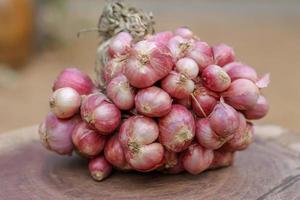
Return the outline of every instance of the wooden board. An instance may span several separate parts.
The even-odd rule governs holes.
[[[280,199],[300,199],[300,136],[276,126],[267,125],[256,127],[256,139],[254,143],[247,151],[237,153],[235,164],[231,167],[212,171],[208,171],[197,176],[193,176],[186,173],[178,175],[164,175],[157,173],[144,174],[138,173],[124,173],[116,172],[103,182],[95,182],[89,176],[86,162],[77,157],[67,157],[59,156],[44,149],[38,140],[37,127],[30,127],[8,133],[0,134],[0,199],[41,199],[45,200],[76,199],[186,199],[225,200],[256,199],[260,200],[267,199],[275,200]]]

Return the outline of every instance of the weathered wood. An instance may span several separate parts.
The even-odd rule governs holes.
[[[0,134],[0,199],[53,199],[57,200],[64,199],[186,199],[203,199],[207,200],[214,199],[220,200],[227,199],[233,200],[248,199],[270,199],[274,200],[281,199],[300,199],[300,135],[295,134],[276,126],[265,125],[256,127],[256,139],[253,145],[247,150],[237,154],[236,161],[232,167],[206,172],[197,176],[193,176],[186,173],[178,175],[164,175],[157,173],[144,174],[138,173],[122,173],[116,172],[103,182],[94,182],[89,176],[85,161],[77,157],[67,157],[59,156],[44,149],[39,142],[36,127],[31,127],[8,133]]]

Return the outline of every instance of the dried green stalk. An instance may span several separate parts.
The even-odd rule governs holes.
[[[98,23],[98,29],[100,36],[102,36],[104,40],[100,44],[97,50],[96,59],[96,64],[95,69],[97,77],[97,83],[100,88],[105,89],[105,83],[102,76],[103,67],[108,61],[108,56],[107,51],[109,42],[111,38],[120,32],[124,31],[130,33],[135,41],[141,40],[144,36],[154,33],[154,22],[153,18],[152,13],[147,13],[142,10],[136,8],[125,4],[123,1],[115,1],[107,4],[104,9]]]

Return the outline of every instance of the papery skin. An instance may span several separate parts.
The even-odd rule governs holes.
[[[221,66],[221,67],[225,65],[234,61],[235,59],[235,54],[233,48],[225,44],[218,44],[220,45],[216,45],[212,47],[214,58],[215,64]]]
[[[165,173],[170,174],[178,174],[184,171],[184,169],[182,163],[182,155],[184,154],[176,153],[171,151],[165,150],[164,157],[164,163],[162,171]]]
[[[162,80],[161,84],[161,88],[167,92],[170,96],[178,99],[182,99],[186,98],[193,92],[195,87],[195,83],[190,79],[185,76],[185,75],[172,71],[169,75]]]
[[[104,155],[107,161],[119,169],[124,170],[129,170],[130,168],[125,158],[124,150],[123,149],[119,141],[118,135],[115,135],[111,137],[107,142],[104,149]]]
[[[183,74],[189,78],[192,79],[196,78],[199,73],[199,69],[198,65],[193,59],[189,58],[180,58],[176,63],[175,70],[180,73]]]
[[[235,133],[233,138],[226,143],[224,145],[221,149],[226,151],[230,151],[231,152],[244,150],[252,143],[254,134],[253,133],[253,125],[250,123],[245,123],[245,125],[241,125],[241,126],[236,133]]]
[[[159,128],[160,132],[159,139],[160,143],[164,145],[166,149],[176,152],[180,152],[186,149],[191,143],[195,135],[195,123],[194,118],[190,111],[185,108],[183,105],[173,104],[170,112],[165,116],[159,119]]]
[[[123,55],[127,54],[130,49],[132,40],[133,40],[132,36],[129,33],[125,32],[121,32],[119,33],[110,40],[108,51],[112,57],[119,56],[119,55]]]
[[[193,93],[195,99],[191,99],[193,111],[200,117],[204,117],[209,115],[211,113],[215,106],[218,102],[219,98],[220,98],[218,94],[214,92],[209,90],[202,85],[201,84],[197,84],[195,89]],[[201,108],[200,109],[198,104],[200,104]],[[203,109],[204,113],[202,112]]]
[[[225,101],[227,103],[233,107],[238,110],[248,110],[255,106],[260,94],[258,87],[251,81],[247,79],[238,79],[234,81],[233,81],[227,91],[226,91],[221,94]]]
[[[155,142],[158,137],[159,131],[158,127],[156,123],[153,119],[139,115],[126,119],[120,128],[119,133],[119,140],[123,148],[125,153],[125,157],[130,166],[135,170],[144,172],[151,171],[156,169],[162,165],[164,160],[164,151],[163,146],[159,143]]]
[[[200,173],[207,169],[208,169],[212,162],[214,157],[214,154],[212,150],[209,150],[204,148],[198,144],[196,143],[193,144],[192,143],[184,153],[184,157],[183,155],[182,161],[184,169],[190,173],[195,175]]]
[[[199,71],[201,72],[208,66],[214,63],[213,56],[212,48],[205,42],[200,41],[196,41],[189,49],[186,55],[187,57],[191,58],[196,61],[199,67]]]
[[[104,146],[106,142],[106,137],[98,133],[94,130],[91,130],[87,124],[82,121],[77,124],[72,133],[72,141],[74,145],[81,155],[82,155],[89,158],[98,155],[104,148]]]
[[[121,57],[117,57],[108,61],[107,63],[103,68],[103,73],[102,75],[107,85],[114,77],[115,77],[119,75],[124,73],[125,66],[126,64],[127,58]]]
[[[101,181],[107,177],[109,176],[112,171],[112,166],[108,163],[104,157],[105,156],[100,156],[90,160],[89,163],[88,167],[90,172],[90,174],[95,181]]]
[[[227,73],[230,77],[232,81],[239,79],[247,79],[255,83],[258,79],[258,77],[257,73],[255,69],[249,66],[239,62],[231,62],[222,67]]]
[[[255,105],[251,108],[243,112],[247,119],[251,120],[255,120],[260,119],[264,117],[265,117],[269,110],[269,105],[267,100],[263,95],[259,95],[258,99]]]
[[[95,90],[95,87],[92,81],[88,75],[80,71],[79,69],[75,68],[66,68],[61,72],[55,81],[53,86],[52,89],[54,91],[60,88],[69,87],[73,88],[74,89],[81,95],[87,95],[91,93]]]
[[[134,90],[130,85],[128,80],[127,77],[122,74],[120,74],[111,80],[107,86],[107,95],[119,109],[124,110],[129,110],[133,108],[134,106],[135,91]]]
[[[214,109],[208,118],[211,127],[216,133],[217,134],[222,137],[227,137],[235,133],[238,128],[239,124],[239,120],[237,111],[229,105],[223,102],[219,102],[215,107]]]
[[[231,83],[231,79],[229,75],[226,73],[224,69],[217,65],[210,65],[204,69],[201,76],[203,81],[204,86],[205,86],[211,90],[217,92],[222,92],[229,88]]]
[[[149,117],[161,117],[169,113],[171,109],[172,101],[171,97],[163,90],[155,86],[153,86],[148,88],[140,90],[137,94],[135,98],[135,106],[137,111],[142,114]]]
[[[229,152],[220,150],[216,150],[215,152],[214,150],[214,158],[209,168],[210,169],[216,169],[224,167],[227,167],[233,164],[234,162],[234,158],[235,152]]]
[[[168,74],[172,69],[174,64],[171,57],[169,49],[165,46],[159,43],[151,41],[144,40],[135,44],[131,50],[130,56],[127,61],[124,73],[128,79],[131,85],[137,88],[143,88],[148,87],[152,85],[159,80]]]
[[[76,125],[80,120],[79,116],[75,116],[69,119],[60,119],[56,117],[53,113],[49,112],[44,120],[40,125],[38,130],[39,134],[41,140],[43,145],[48,149],[62,155],[72,155],[73,149],[74,148],[72,142],[72,133]]]
[[[193,32],[188,28],[186,27],[181,27],[177,28],[174,32],[174,34],[182,37],[188,39],[192,39],[194,36]]]
[[[101,132],[101,134],[107,135],[112,133],[119,125],[121,121],[121,113],[120,111],[114,104],[103,101],[93,112],[92,116],[92,120],[88,123],[90,124],[99,131]]]
[[[77,91],[72,88],[68,87],[64,87],[66,88],[61,88],[56,90],[51,96],[49,100],[50,107],[52,112],[59,118],[65,119],[73,116],[79,111],[81,103],[81,97]]]
[[[153,35],[149,36],[148,36],[147,40],[152,41],[159,43],[163,45],[167,45],[169,41],[174,35],[171,31],[165,31],[163,32],[159,32]]]
[[[199,144],[205,148],[210,149],[214,149],[212,150],[218,149],[227,141],[232,137],[221,137],[214,132],[210,126],[209,121],[207,118],[201,118],[203,119],[199,119],[196,123],[196,138]]]

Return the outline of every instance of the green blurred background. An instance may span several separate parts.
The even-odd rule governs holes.
[[[96,33],[88,33],[83,35],[78,39],[76,35],[77,31],[83,28],[95,27],[104,5],[105,1],[95,0],[84,1],[78,0],[0,0],[0,7],[0,132],[31,125],[39,123],[48,111],[48,97],[51,92],[52,83],[58,73],[64,68],[70,66],[75,66],[94,76],[93,72],[96,48],[100,41]],[[259,73],[271,72],[271,86],[264,91],[271,105],[271,110],[267,117],[256,123],[269,123],[279,125],[300,133],[300,55],[300,1],[273,0],[239,1],[235,0],[227,1],[166,0],[162,1],[156,0],[148,1],[128,0],[127,2],[148,11],[152,11],[155,17],[157,31],[172,30],[179,26],[185,25],[190,27],[201,39],[211,44],[223,42],[233,46],[236,52],[238,59],[256,68]]]

